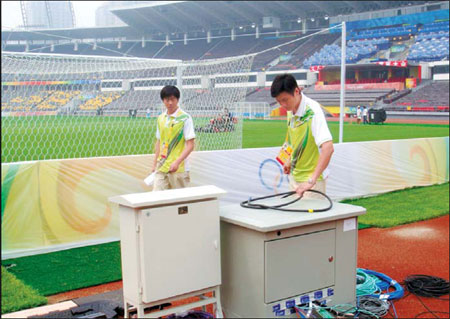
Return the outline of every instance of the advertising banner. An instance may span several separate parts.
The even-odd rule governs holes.
[[[119,239],[118,208],[107,201],[109,197],[124,194],[150,192],[151,188],[144,183],[144,179],[150,172],[153,155],[136,155],[112,157],[56,160],[2,164],[2,196],[1,203],[2,225],[2,259],[34,254],[111,241]],[[335,145],[335,151],[329,166],[330,175],[327,179],[327,194],[335,199],[365,196],[411,187],[447,182],[449,178],[449,137],[345,143]],[[215,185],[227,191],[227,195],[222,200],[222,205],[237,203],[250,198],[288,191],[288,176],[284,175],[281,165],[275,160],[280,147],[195,152],[190,156],[191,176],[191,186]]]

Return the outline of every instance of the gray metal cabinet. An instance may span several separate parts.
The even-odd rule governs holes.
[[[334,263],[334,248],[335,229],[330,230],[265,242],[265,302],[269,303],[300,294],[334,285],[335,274]]]
[[[355,303],[356,295],[357,220],[357,216],[365,213],[365,208],[346,204],[334,203],[333,208],[327,212],[317,213],[302,213],[247,209],[236,205],[220,207],[221,225],[222,283],[221,287],[222,305],[226,317],[257,317],[261,318],[284,317],[297,318],[293,306],[315,300],[325,300],[328,304]],[[300,209],[319,207],[325,205],[320,200],[304,199],[294,205]]]

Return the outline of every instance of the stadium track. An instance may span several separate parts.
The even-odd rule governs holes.
[[[371,228],[359,230],[358,249],[358,267],[370,269],[383,273],[401,283],[408,276],[414,274],[422,274],[436,276],[449,280],[449,215],[438,218],[385,229],[377,228]],[[110,283],[63,293],[48,297],[48,303],[52,304],[68,300],[72,300],[78,304],[85,302],[110,298],[119,303],[122,297],[122,281]],[[405,291],[405,297],[395,301],[395,307],[399,318],[414,318],[417,314],[427,311],[415,295],[409,295]],[[432,310],[437,311],[449,312],[449,301],[421,297],[422,301]],[[431,313],[418,318],[431,318]],[[388,314],[385,318],[390,318],[393,316]],[[211,311],[211,305],[206,310]],[[449,317],[439,314],[443,318]],[[181,301],[173,305],[181,304]]]

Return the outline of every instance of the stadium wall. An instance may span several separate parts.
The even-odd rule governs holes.
[[[40,161],[2,164],[2,259],[41,253],[119,240],[118,208],[108,203],[108,197],[122,194],[152,191],[142,182],[149,170],[154,155],[136,155],[130,156]],[[416,186],[423,186],[449,181],[449,137],[345,143],[335,145],[335,153],[330,163],[330,172],[326,192],[334,199],[365,196]],[[228,193],[221,204],[237,203],[252,196],[261,196],[288,190],[288,182],[280,166],[274,159],[279,151],[279,147],[268,148],[194,152],[191,157],[191,176],[192,186],[212,184],[225,189]]]

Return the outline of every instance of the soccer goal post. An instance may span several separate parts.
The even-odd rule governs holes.
[[[189,61],[119,57],[68,55],[33,53],[2,52],[1,64],[2,84],[2,163],[47,159],[56,159],[152,153],[156,128],[156,116],[165,110],[159,91],[166,85],[176,85],[181,91],[180,107],[192,115],[197,132],[197,150],[233,149],[242,147],[242,116],[236,111],[237,103],[245,100],[247,88],[240,83],[247,82],[254,55],[211,60]],[[213,121],[224,118],[224,114],[231,114],[232,124],[215,130],[207,130]]]

